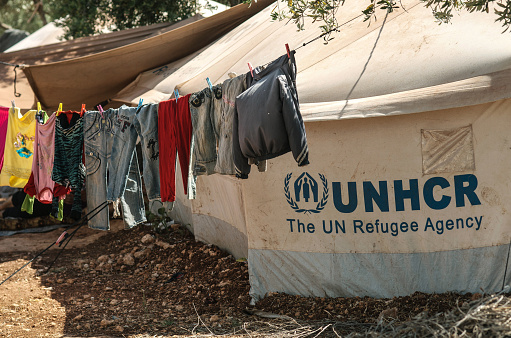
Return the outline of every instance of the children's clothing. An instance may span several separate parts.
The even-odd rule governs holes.
[[[32,167],[34,146],[36,121],[35,118],[36,110],[31,110],[22,115],[19,108],[14,108],[9,108],[8,125],[6,135],[4,151],[4,161],[0,178],[0,186],[8,185],[12,187],[23,188],[27,182],[31,172]]]

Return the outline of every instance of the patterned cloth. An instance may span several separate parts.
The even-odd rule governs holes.
[[[82,211],[81,192],[84,186],[85,172],[85,167],[83,163],[83,146],[84,142],[83,123],[83,118],[76,112],[69,111],[60,114],[56,119],[55,128],[55,147],[54,164],[52,174],[52,180],[57,183],[65,187],[70,187],[74,193],[74,197],[71,215],[72,219],[79,219]],[[58,210],[58,197],[54,197],[53,201],[54,211]],[[67,118],[71,115],[70,119]]]

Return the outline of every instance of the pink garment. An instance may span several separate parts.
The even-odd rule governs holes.
[[[5,107],[0,107],[0,172],[3,167],[4,159],[4,152],[5,148],[6,136],[8,124],[8,116],[9,108]]]
[[[45,124],[36,123],[36,129],[34,147],[34,155],[32,167],[32,171],[34,178],[35,192],[35,197],[42,203],[48,204],[52,202],[53,194],[55,183],[51,178],[53,167],[55,149],[54,144],[56,114],[52,114],[48,119]]]

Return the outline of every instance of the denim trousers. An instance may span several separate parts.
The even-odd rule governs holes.
[[[143,177],[148,199],[153,200],[160,198],[159,146],[158,139],[158,104],[146,104],[139,107],[128,107],[124,105],[117,109],[117,117],[114,123],[114,127],[115,131],[113,139],[112,152],[112,171],[116,174],[109,182],[108,200],[113,201],[121,197],[125,187],[126,178],[130,171],[130,159],[137,156],[135,148],[138,140],[140,140],[142,151]]]
[[[108,186],[111,180],[116,178],[117,174],[113,169],[112,162],[112,152],[115,135],[118,130],[117,126],[118,114],[117,109],[110,109],[101,113],[97,111],[88,111],[84,116],[84,145],[86,168],[87,206],[90,213],[108,199]],[[146,220],[141,181],[136,154],[128,159],[130,165],[128,174],[125,178],[125,191],[119,196],[118,201],[122,208],[125,228],[130,228]],[[108,206],[100,210],[98,209],[91,214],[88,221],[88,226],[93,229],[104,230],[110,230]]]
[[[202,175],[209,175],[214,173],[217,158],[216,141],[216,137],[213,122],[213,117],[215,109],[220,109],[221,105],[222,91],[221,85],[216,85],[211,89],[208,87],[198,92],[192,94],[189,101],[190,107],[190,112],[193,129],[190,156],[190,164],[188,176],[188,199],[195,199],[196,195],[196,186],[197,176]]]

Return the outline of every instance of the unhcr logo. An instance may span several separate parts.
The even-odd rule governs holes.
[[[320,180],[323,187],[321,200],[319,198],[319,194],[321,190],[321,186],[317,182],[309,173],[304,172],[291,183],[292,173],[289,173],[286,177],[284,183],[284,190],[286,199],[291,208],[297,212],[306,214],[311,213],[318,213],[323,210],[328,200],[329,194],[328,183],[326,178],[323,174],[318,174]],[[316,204],[314,208],[301,208],[297,203],[306,204],[307,206]],[[293,190],[293,194],[291,193],[291,189]]]

